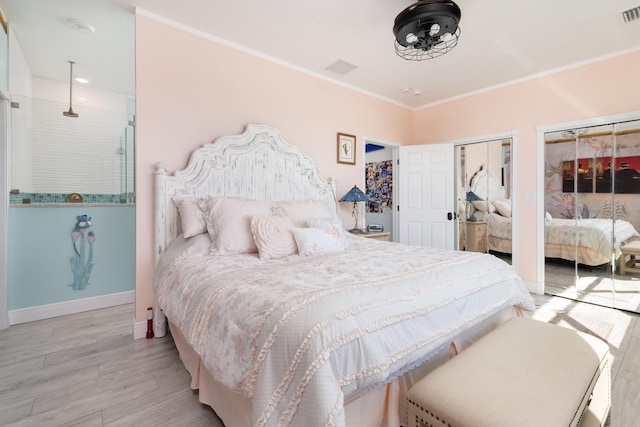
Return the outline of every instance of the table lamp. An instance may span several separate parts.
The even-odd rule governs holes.
[[[363,230],[358,228],[358,202],[370,202],[371,198],[361,191],[358,187],[354,185],[354,187],[345,194],[339,201],[342,202],[353,202],[353,209],[352,214],[355,220],[355,224],[354,228],[348,231],[355,233],[363,233]]]

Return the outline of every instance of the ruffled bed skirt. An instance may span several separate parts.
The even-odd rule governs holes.
[[[409,371],[386,385],[346,399],[345,408],[346,423],[348,427],[370,426],[375,427],[398,427],[407,425],[407,415],[406,396],[409,388],[428,373],[448,360],[462,350],[509,318],[516,316],[532,316],[530,311],[514,306],[504,309],[458,336],[446,351],[441,351],[422,365]],[[169,322],[170,330],[182,361],[192,378],[191,388],[199,390],[199,401],[213,408],[226,427],[251,427],[251,399],[232,391],[213,379],[201,362],[200,358],[190,346],[177,328]]]

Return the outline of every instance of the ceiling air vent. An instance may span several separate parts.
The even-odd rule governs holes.
[[[640,6],[634,8],[632,8],[625,11],[621,12],[623,22],[625,23],[629,23],[635,21],[640,20]]]

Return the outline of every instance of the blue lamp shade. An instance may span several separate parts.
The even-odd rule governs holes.
[[[470,190],[466,195],[466,200],[469,201],[483,201],[483,199]]]
[[[364,193],[358,187],[354,185],[354,187],[345,194],[339,201],[342,202],[368,202],[372,199]]]

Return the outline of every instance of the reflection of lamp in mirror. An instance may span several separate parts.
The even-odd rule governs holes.
[[[354,233],[362,233],[364,231],[358,228],[358,202],[367,202],[371,201],[370,197],[361,191],[358,187],[354,185],[355,186],[338,201],[343,202],[353,202],[353,208],[352,215],[355,220],[355,224],[354,228],[348,231]]]
[[[63,115],[67,117],[71,117],[76,118],[80,116],[72,110],[72,98],[73,76],[73,68],[74,62],[72,61],[68,61],[70,65],[70,89],[69,106],[69,110],[63,112]]]

